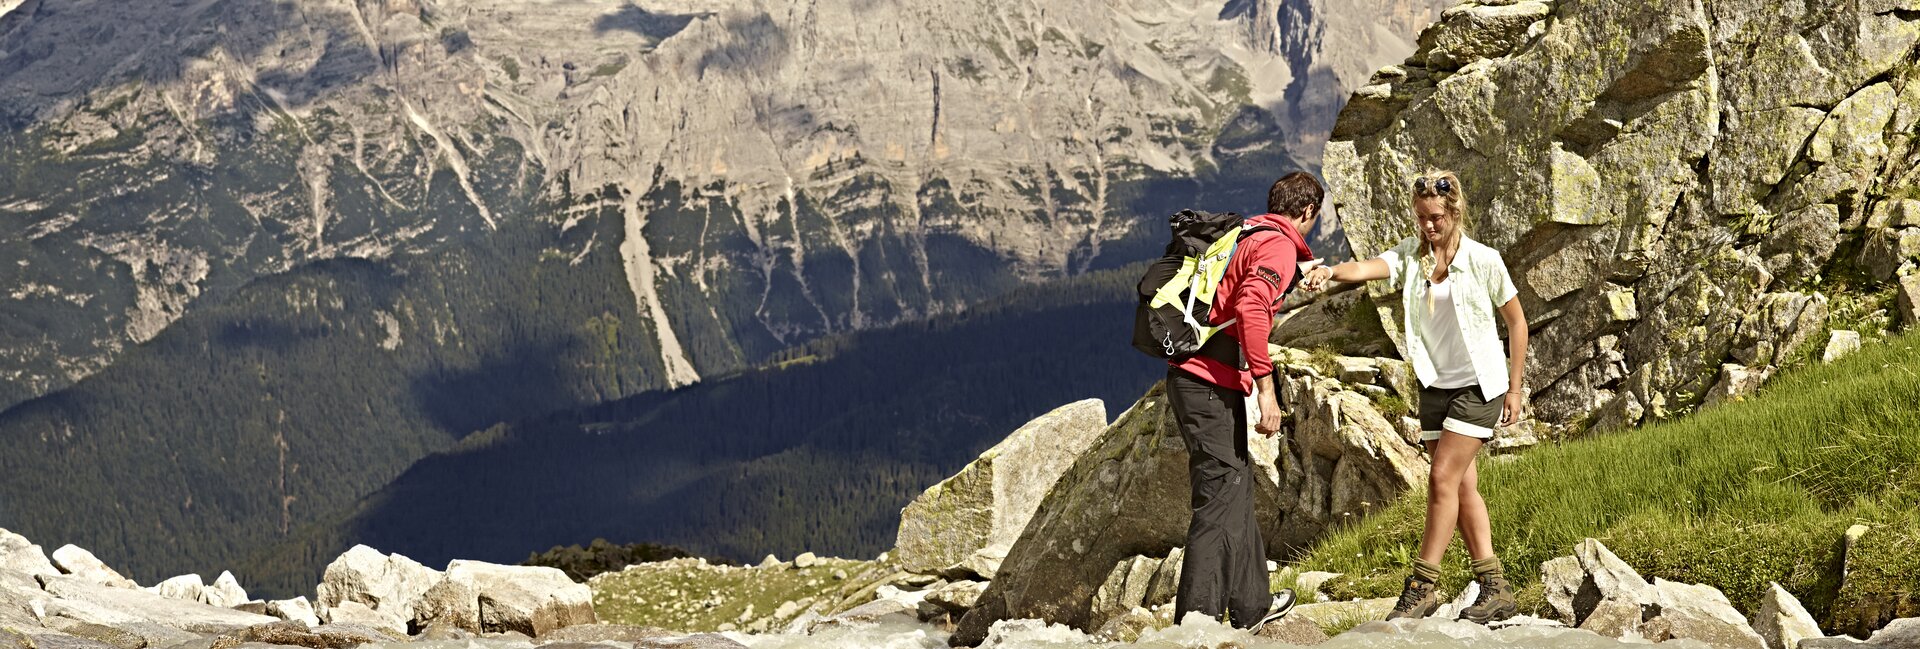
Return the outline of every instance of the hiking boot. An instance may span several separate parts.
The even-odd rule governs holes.
[[[1273,598],[1268,611],[1262,618],[1247,630],[1251,633],[1257,635],[1266,626],[1271,623],[1282,619],[1293,610],[1296,602],[1296,595],[1292,589],[1283,589],[1272,594]]]
[[[1390,620],[1406,618],[1423,618],[1432,614],[1441,604],[1436,593],[1437,585],[1433,582],[1420,579],[1410,575],[1406,580],[1402,593],[1392,611],[1385,619]]]
[[[1484,625],[1494,621],[1506,620],[1517,614],[1517,605],[1511,586],[1504,577],[1496,575],[1483,575],[1477,579],[1480,589],[1474,604],[1462,610],[1458,619],[1465,620]]]

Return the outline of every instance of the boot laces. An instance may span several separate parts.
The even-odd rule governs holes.
[[[1478,607],[1486,604],[1494,598],[1494,580],[1497,578],[1491,575],[1486,575],[1476,579],[1480,587],[1473,606]]]
[[[1411,611],[1415,605],[1429,594],[1434,586],[1411,578],[1410,577],[1393,610],[1403,612]]]

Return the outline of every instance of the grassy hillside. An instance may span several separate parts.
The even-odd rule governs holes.
[[[352,543],[364,543],[436,565],[454,558],[517,562],[533,549],[593,540],[664,542],[701,554],[755,562],[766,553],[871,557],[892,546],[900,508],[929,485],[945,478],[1032,417],[1074,400],[1097,397],[1124,408],[1164,367],[1127,347],[1136,268],[1125,268],[1022,289],[1007,298],[937,321],[829,339],[782,354],[762,369],[672,392],[652,393],[491,428],[411,467],[346,519],[316,526],[243,563],[246,572],[288,592],[313,582],[324,563]]]
[[[1836,363],[1793,370],[1769,385],[1760,395],[1673,422],[1541,448],[1511,460],[1483,461],[1480,482],[1493,516],[1496,548],[1538,606],[1538,564],[1565,554],[1583,537],[1598,538],[1647,576],[1719,586],[1740,608],[1751,613],[1769,581],[1778,581],[1802,600],[1830,631],[1863,632],[1898,616],[1920,615],[1920,410],[1920,335],[1907,334],[1870,347]],[[1415,491],[1383,513],[1332,536],[1304,558],[1308,567],[1348,574],[1336,587],[1340,595],[1389,596],[1397,593],[1418,540],[1424,513],[1424,494]],[[1840,580],[1842,531],[1857,523],[1872,527],[1849,559],[1850,575]],[[1450,587],[1464,584],[1466,560],[1457,543],[1445,563]]]

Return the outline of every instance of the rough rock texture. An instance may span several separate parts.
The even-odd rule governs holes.
[[[904,508],[893,556],[907,571],[936,572],[960,564],[977,552],[992,546],[1011,546],[1054,484],[1107,425],[1106,409],[1100,400],[1087,400],[1063,406],[1024,425],[952,477],[930,488]]]
[[[957,646],[979,644],[996,620],[1034,617],[1093,631],[1095,597],[1119,564],[1136,556],[1159,557],[1184,544],[1190,509],[1186,450],[1164,397],[1164,386],[1157,385],[1105,430],[1055,486],[1008,555],[1000,573],[949,639]],[[1285,377],[1281,403],[1295,414],[1292,427],[1278,441],[1249,433],[1256,478],[1256,506],[1270,558],[1281,558],[1315,540],[1348,515],[1361,515],[1425,479],[1425,461],[1363,395],[1342,389],[1337,381],[1308,375]],[[1120,585],[1122,591],[1133,591],[1131,569]],[[1105,615],[1126,613],[1116,604]]]
[[[1816,621],[1794,596],[1776,583],[1770,583],[1767,594],[1763,597],[1760,609],[1754,614],[1753,629],[1765,642],[1768,649],[1797,649],[1803,640],[1823,638],[1824,634]]]
[[[60,573],[50,561],[42,548],[22,536],[0,528],[0,569],[15,571],[29,575],[56,575]]]
[[[52,562],[61,572],[104,585],[125,588],[139,588],[136,583],[126,578],[83,548],[69,544],[54,551],[51,556]]]
[[[335,621],[324,612],[348,603],[357,603],[398,620],[402,631],[406,631],[406,623],[414,618],[413,608],[415,600],[441,580],[441,573],[399,554],[387,555],[365,545],[356,545],[328,565],[316,590],[316,605],[322,612],[322,619]]]
[[[598,622],[593,609],[593,593],[587,585],[573,583],[561,570],[545,567],[505,566],[481,562],[456,560],[449,565],[446,575],[448,581],[469,584],[477,595],[479,630],[491,632],[513,631],[535,636],[574,624],[590,624]]]
[[[279,621],[274,618],[188,601],[184,601],[138,590],[102,586],[80,578],[63,576],[48,578],[45,583],[46,591],[57,598],[47,604],[49,614],[58,617],[67,617],[78,621],[118,627],[122,624],[152,623],[191,633],[220,633],[246,627]]]
[[[1596,539],[1586,539],[1576,545],[1574,555],[1550,560],[1541,566],[1546,599],[1561,623],[1613,637],[1641,637],[1657,642],[1669,639],[1690,639],[1723,649],[1763,649],[1767,642],[1749,626],[1747,618],[1734,608],[1724,594],[1712,586],[1676,583],[1657,578],[1649,583]]]
[[[1920,14],[1898,2],[1785,3],[1751,0],[1702,3],[1694,0],[1509,2],[1467,2],[1423,33],[1421,53],[1377,73],[1341,113],[1325,157],[1327,180],[1355,254],[1369,257],[1393,246],[1410,232],[1407,178],[1431,165],[1460,173],[1470,205],[1469,235],[1504,252],[1533,328],[1528,377],[1537,416],[1556,425],[1587,419],[1604,429],[1681,415],[1698,405],[1731,366],[1760,372],[1794,357],[1823,328],[1826,301],[1814,281],[1835,266],[1863,264],[1836,252],[1865,237],[1875,273],[1887,278],[1909,260],[1903,231],[1866,223],[1909,215],[1904,203],[1920,185],[1912,127],[1920,110],[1914,43],[1920,39]],[[1375,283],[1379,319],[1397,342],[1402,322],[1397,294]]]
[[[322,623],[309,600],[303,596],[287,600],[276,600],[267,602],[265,611],[267,615],[290,621],[303,623],[309,626],[317,626]]]

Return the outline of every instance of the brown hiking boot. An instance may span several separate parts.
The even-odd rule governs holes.
[[[1517,605],[1511,586],[1504,577],[1497,575],[1482,575],[1477,579],[1480,589],[1474,604],[1462,610],[1458,619],[1465,620],[1484,625],[1494,621],[1506,620],[1517,614]]]
[[[1403,591],[1391,613],[1387,616],[1387,620],[1406,618],[1424,618],[1433,613],[1441,604],[1437,596],[1437,585],[1433,582],[1420,579],[1410,575],[1406,580]]]

